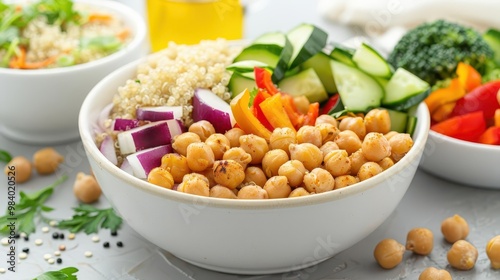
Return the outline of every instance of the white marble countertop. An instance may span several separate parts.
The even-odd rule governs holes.
[[[41,232],[41,224],[28,241],[18,239],[18,254],[25,246],[30,248],[29,257],[16,265],[17,273],[0,273],[1,280],[30,279],[46,271],[72,266],[79,268],[78,279],[106,280],[111,279],[140,279],[209,280],[264,279],[268,280],[289,279],[417,279],[421,271],[428,265],[447,269],[455,279],[500,279],[500,271],[491,270],[485,252],[486,241],[500,233],[500,191],[473,188],[444,181],[418,170],[416,175],[402,201],[389,219],[368,237],[349,249],[318,265],[298,271],[283,274],[251,276],[243,276],[224,274],[202,269],[180,260],[145,240],[124,223],[117,236],[111,236],[109,231],[99,231],[100,242],[95,243],[84,233],[77,234],[75,240],[55,240],[50,236],[54,232],[68,232],[51,228],[48,233]],[[362,31],[334,25],[319,17],[316,8],[317,1],[297,0],[257,0],[246,18],[245,37],[251,39],[270,29],[285,31],[301,22],[311,22],[323,28],[337,41],[342,41],[355,35],[360,35]],[[402,264],[391,270],[384,270],[377,265],[373,257],[373,248],[382,238],[393,238],[404,243],[408,231],[414,227],[426,227],[434,231],[435,247],[430,256],[422,257],[406,253]],[[446,260],[446,253],[450,245],[443,241],[439,226],[443,219],[454,214],[461,214],[469,223],[471,228],[468,240],[478,248],[479,256],[475,268],[469,271],[458,271],[449,267]],[[73,213],[71,209],[79,204],[71,191],[76,174],[81,171],[89,174],[90,169],[80,141],[53,146],[66,158],[64,164],[69,179],[59,186],[46,204],[56,209],[46,216],[57,219],[68,219]],[[0,149],[30,158],[34,152],[42,147],[17,143],[0,136]],[[32,192],[52,183],[62,174],[57,173],[49,176],[35,175],[29,182],[18,186],[18,191]],[[61,253],[63,264],[48,264],[43,258],[43,254],[55,252],[60,244],[66,244],[67,250]],[[6,208],[7,179],[2,171],[0,180],[0,211]],[[0,268],[6,268],[6,246],[0,246]],[[101,208],[110,207],[103,196],[95,206]],[[121,1],[141,9],[141,2],[137,0]],[[46,241],[40,247],[33,244],[36,237]],[[90,259],[84,256],[84,251],[91,251],[93,255]],[[102,247],[106,240],[111,244],[110,248]],[[115,245],[119,240],[125,245],[121,248]]]

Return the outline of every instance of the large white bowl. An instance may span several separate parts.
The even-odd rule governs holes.
[[[438,177],[454,182],[474,187],[500,189],[500,146],[481,144],[469,142],[452,138],[431,130],[426,145],[420,165],[421,169]]]
[[[100,1],[78,0],[74,2],[90,3],[95,6],[117,13],[131,29],[133,38],[124,49],[98,60],[83,64],[67,67],[50,69],[30,70],[24,70],[0,68],[0,84],[2,88],[0,92],[0,133],[14,140],[27,143],[42,144],[61,142],[78,139],[78,113],[84,99],[91,89],[104,77],[121,66],[145,56],[148,51],[146,26],[143,17],[135,11],[123,4],[113,1]]]
[[[134,76],[138,61],[116,71],[101,81],[87,96],[80,111],[79,123],[81,138],[93,171],[107,199],[129,225],[146,239],[178,257],[201,267],[229,273],[248,274],[275,273],[289,271],[313,265],[325,260],[352,246],[367,236],[383,223],[396,207],[407,190],[418,166],[428,134],[429,116],[426,106],[420,106],[417,114],[419,120],[414,137],[414,146],[402,160],[381,174],[350,187],[305,197],[269,200],[232,200],[196,196],[161,188],[134,177],[116,167],[101,154],[94,141],[94,132],[99,114],[110,102],[118,87]]]

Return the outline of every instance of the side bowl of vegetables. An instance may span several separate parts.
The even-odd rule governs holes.
[[[103,25],[113,17],[119,18],[123,25],[116,35],[124,40],[120,43],[109,36],[103,37],[83,38],[77,44],[81,49],[76,50],[68,48],[65,53],[37,59],[28,54],[28,41],[21,37],[8,39],[7,51],[0,53],[3,65],[0,69],[0,83],[3,88],[0,92],[0,133],[13,140],[33,144],[60,143],[78,139],[78,113],[85,96],[102,78],[116,69],[147,54],[147,31],[144,20],[140,14],[125,5],[112,1],[108,1],[68,0],[50,4],[50,12],[60,16],[60,21],[55,20],[51,28],[63,30],[66,25],[69,5],[88,7],[92,10],[79,16],[79,20],[85,19],[85,24],[91,21],[101,21]],[[95,48],[114,48],[104,56],[92,58],[80,63],[84,55],[93,55]],[[11,26],[10,35],[24,34],[24,27]],[[54,48],[46,49],[48,53],[65,43],[64,42],[54,42]],[[58,40],[74,30],[67,29],[59,35]],[[37,38],[36,41],[50,39],[47,34],[41,31],[45,39]],[[16,11],[23,11],[20,6]],[[45,26],[42,30],[49,30]]]
[[[311,266],[330,258],[355,244],[370,234],[384,222],[394,210],[409,187],[423,152],[430,124],[428,111],[425,105],[419,105],[416,115],[418,120],[413,136],[414,145],[404,158],[389,169],[376,176],[346,188],[302,197],[266,200],[235,200],[197,196],[159,187],[133,176],[116,166],[102,154],[95,142],[96,130],[99,125],[99,115],[111,102],[118,87],[133,77],[140,62],[133,62],[113,72],[96,85],[86,98],[80,110],[79,123],[80,135],[92,169],[108,201],[131,227],[146,239],[163,249],[188,262],[205,268],[229,273],[252,274],[283,273]]]

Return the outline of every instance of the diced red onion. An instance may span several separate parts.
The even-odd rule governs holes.
[[[183,114],[183,110],[182,106],[155,106],[153,107],[141,107],[136,110],[136,118],[139,120],[157,121],[173,119],[181,119]]]
[[[171,145],[163,145],[156,147],[147,149],[131,154],[126,157],[133,171],[133,175],[144,180],[147,176],[152,169],[161,165],[161,159],[165,154],[173,152]]]
[[[124,131],[129,130],[133,128],[139,127],[141,123],[141,121],[136,119],[130,119],[116,118],[113,122],[113,130],[118,131]]]
[[[106,136],[102,142],[100,148],[101,153],[109,160],[115,165],[118,163],[115,149],[114,142],[113,138],[110,136]]]
[[[120,169],[132,175],[134,175],[133,172],[132,166],[130,164],[127,158],[125,158],[122,163],[120,167]]]
[[[235,125],[235,121],[232,115],[230,105],[221,98],[208,89],[197,89],[194,94],[193,101],[193,110],[192,117],[194,122],[202,120],[206,120],[213,124],[214,128],[217,133],[224,133]]]

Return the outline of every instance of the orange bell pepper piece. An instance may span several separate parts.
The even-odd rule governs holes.
[[[465,88],[466,92],[470,92],[471,91],[475,88],[481,85],[482,81],[482,79],[481,75],[478,71],[468,64],[461,62],[460,62],[457,67],[456,72],[457,75],[461,85]]]
[[[276,128],[289,127],[295,131],[295,127],[293,125],[284,108],[282,103],[280,94],[275,94],[261,102],[260,107],[269,122],[272,126]]]
[[[248,89],[245,89],[244,91],[234,98],[232,100],[230,103],[231,110],[234,118],[240,128],[244,131],[249,134],[254,134],[258,136],[262,137],[269,141],[271,133],[255,116],[252,111],[249,107],[250,93]]]
[[[446,120],[451,114],[455,106],[455,103],[453,102],[442,105],[442,106],[439,107],[432,113],[431,117],[434,122],[440,122]]]
[[[319,115],[319,104],[318,102],[314,102],[309,105],[309,108],[304,121],[304,125],[309,125],[314,126],[317,118]]]
[[[446,88],[442,88],[435,91],[430,94],[425,100],[425,102],[428,107],[429,111],[431,115],[441,106],[450,102],[454,102],[463,97],[466,93],[465,88],[461,86],[461,84],[458,78],[454,78],[456,79],[451,80],[450,85]]]
[[[304,115],[303,115],[299,112],[298,111],[293,100],[293,97],[287,94],[282,94],[281,97],[283,106],[292,124],[295,128],[296,129],[298,129],[303,125],[304,121]]]
[[[481,135],[478,140],[479,143],[494,145],[500,145],[500,127],[495,127],[490,127],[483,133]]]
[[[274,127],[270,124],[265,115],[263,111],[260,107],[260,104],[265,100],[271,96],[266,90],[262,89],[258,89],[258,92],[254,98],[252,108],[253,108],[253,112],[256,117],[265,127],[271,131],[273,131]]]
[[[496,109],[495,111],[494,118],[494,126],[499,127],[500,127],[500,109]]]

